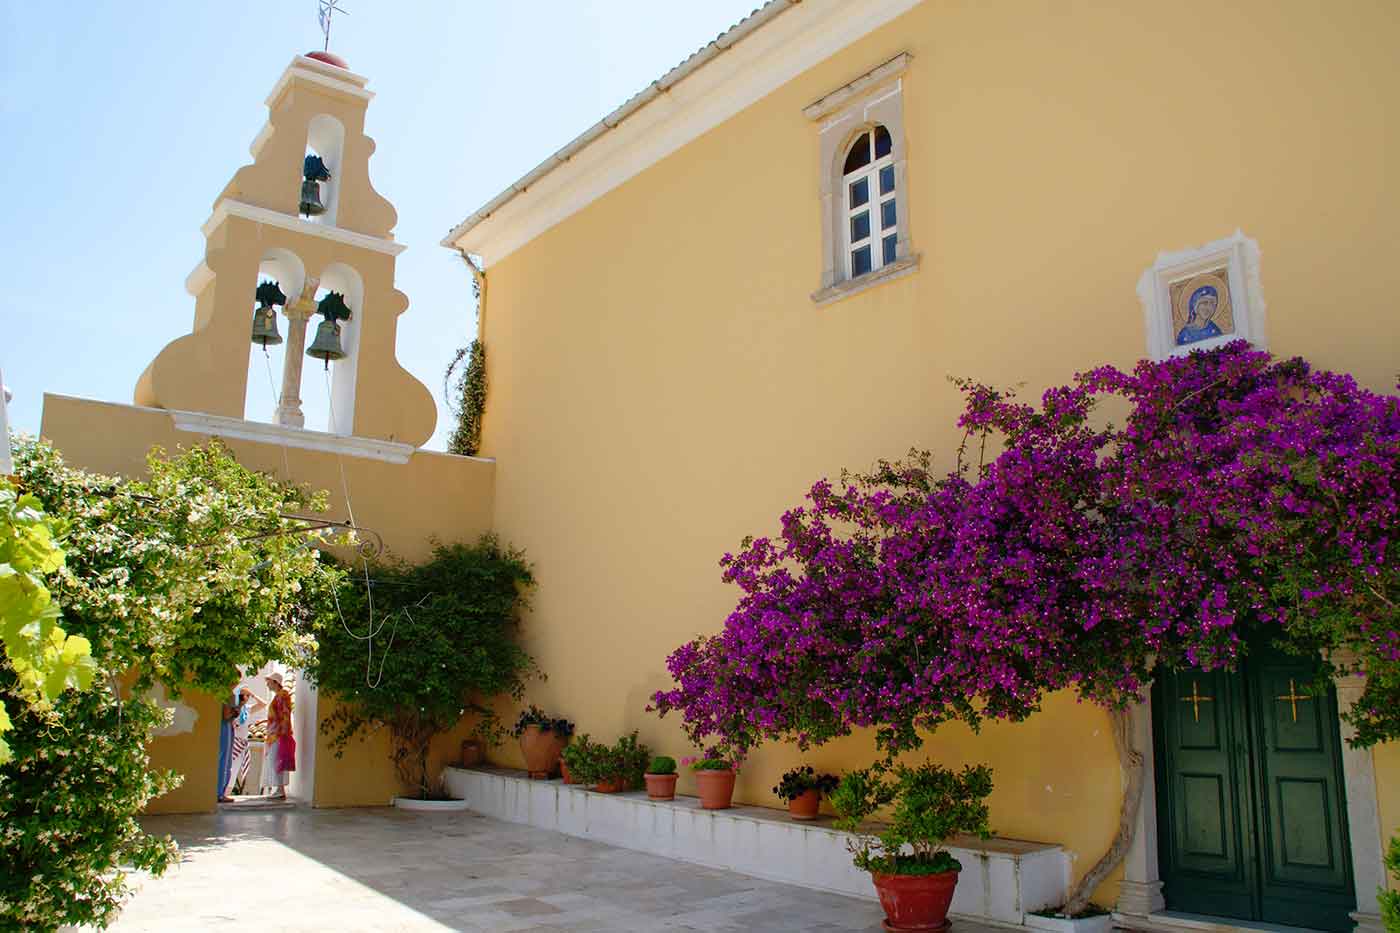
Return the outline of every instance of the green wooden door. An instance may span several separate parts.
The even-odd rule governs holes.
[[[1160,671],[1153,689],[1160,857],[1165,899],[1169,910],[1349,932],[1354,901],[1346,826],[1335,694],[1315,696],[1308,691],[1316,670],[1315,662],[1283,654],[1263,644],[1253,646],[1240,672]]]

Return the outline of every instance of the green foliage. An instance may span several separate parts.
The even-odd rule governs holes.
[[[445,396],[458,421],[448,440],[448,452],[463,456],[475,456],[479,450],[487,389],[486,378],[486,361],[484,345],[476,339],[467,348],[459,349],[447,369],[444,378]],[[467,364],[454,383],[453,376],[464,358]]]
[[[836,775],[826,773],[817,774],[812,766],[805,766],[791,769],[783,774],[778,785],[773,788],[773,793],[782,799],[791,801],[814,789],[823,795],[829,796],[839,784],[840,780]]]
[[[1385,929],[1389,933],[1400,933],[1400,891],[1392,890],[1380,890],[1378,894],[1378,901]],[[1390,873],[1400,880],[1400,835],[1390,840],[1385,864]]]
[[[466,712],[489,713],[485,700],[502,694],[519,700],[526,680],[536,669],[533,661],[516,640],[519,618],[534,578],[521,552],[504,548],[493,536],[484,536],[476,545],[438,545],[428,563],[412,566],[394,561],[372,565],[367,572],[373,582],[367,591],[364,576],[350,574],[335,593],[339,608],[317,614],[315,628],[320,650],[307,669],[308,676],[342,705],[322,725],[340,755],[351,738],[382,726],[389,729],[394,744],[392,759],[405,786],[424,797],[433,791],[427,760],[432,738],[453,728]]]
[[[64,567],[64,553],[56,543],[55,526],[48,520],[38,499],[30,495],[20,495],[8,481],[0,477],[0,641],[15,679],[14,692],[22,703],[40,713],[46,711],[67,688],[88,689],[95,669],[88,640],[78,635],[69,636],[59,624],[60,612],[45,584],[45,577]],[[0,766],[12,759],[12,753],[3,735],[13,727],[5,705],[0,701]]]
[[[653,758],[647,768],[646,773],[654,775],[667,775],[674,774],[677,768],[677,764],[674,758],[669,756],[658,756]]]
[[[693,771],[699,771],[714,770],[718,771],[729,770],[733,769],[733,764],[726,760],[715,757],[703,757],[691,762],[690,766]]]
[[[604,781],[619,780],[626,786],[634,786],[640,783],[650,761],[650,749],[638,741],[638,732],[621,737],[613,746],[593,742],[588,734],[582,734],[564,749],[562,756],[573,778],[581,784],[594,784]]]
[[[64,924],[111,923],[125,895],[127,866],[159,873],[176,857],[173,842],[146,836],[135,819],[151,798],[178,785],[179,775],[151,772],[145,748],[168,714],[147,697],[147,688],[161,681],[172,696],[190,687],[221,693],[239,678],[239,667],[275,659],[295,663],[308,644],[294,630],[306,607],[306,591],[327,578],[298,523],[281,517],[278,512],[318,505],[302,491],[281,486],[239,466],[217,442],[170,459],[154,451],[145,481],[125,481],[72,469],[47,445],[25,440],[15,449],[17,484],[32,498],[13,502],[18,510],[43,508],[61,534],[57,542],[66,557],[45,579],[53,602],[63,607],[63,627],[75,638],[87,639],[96,686],[84,692],[66,691],[46,708],[30,706],[24,671],[0,658],[0,701],[12,711],[11,760],[0,769],[0,927],[47,931]]]
[[[915,767],[881,764],[846,774],[829,798],[838,815],[837,827],[855,834],[850,846],[857,867],[870,872],[911,875],[930,874],[962,868],[944,848],[945,841],[958,833],[990,838],[989,813],[985,800],[992,790],[992,771],[985,766],[968,766],[958,773],[930,761]],[[887,825],[873,830],[868,823],[881,810],[892,805]]]
[[[528,726],[538,726],[543,732],[555,732],[561,738],[566,740],[573,735],[575,727],[572,722],[564,718],[551,716],[535,705],[531,704],[527,709],[521,712],[511,732],[514,737],[518,738],[523,735]]]

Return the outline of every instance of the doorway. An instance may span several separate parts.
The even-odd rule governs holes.
[[[1318,662],[1284,653],[1261,641],[1252,645],[1239,671],[1159,671],[1153,689],[1153,729],[1156,759],[1159,858],[1167,908],[1171,911],[1349,932],[1355,903],[1335,690],[1315,691]]]

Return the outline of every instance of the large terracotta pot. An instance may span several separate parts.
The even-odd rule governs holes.
[[[818,816],[821,798],[821,792],[815,788],[811,788],[788,802],[790,817],[795,820],[814,820]]]
[[[674,799],[678,777],[676,773],[666,774],[657,774],[645,773],[644,778],[649,799],[664,800]]]
[[[526,762],[526,768],[531,779],[548,779],[562,750],[563,743],[554,731],[543,731],[539,725],[528,725],[519,740],[521,750]]]
[[[473,739],[463,740],[461,747],[462,763],[463,768],[470,768],[480,765],[484,759],[484,750],[482,741]]]
[[[894,933],[942,933],[950,928],[947,915],[958,879],[958,870],[929,875],[890,875],[873,873],[872,878],[886,916],[883,928]]]
[[[695,772],[702,809],[723,809],[731,807],[736,775],[732,769],[724,770],[700,770]]]

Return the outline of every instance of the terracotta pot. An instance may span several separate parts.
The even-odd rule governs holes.
[[[526,762],[526,768],[531,779],[548,779],[559,757],[563,744],[554,731],[542,731],[538,725],[528,725],[519,740],[520,747]]]
[[[623,778],[616,776],[599,781],[594,788],[598,793],[618,793],[625,789],[626,782]]]
[[[821,798],[820,792],[815,788],[810,788],[797,797],[790,800],[788,804],[790,817],[795,820],[814,820],[818,816]]]
[[[674,799],[678,777],[677,773],[665,774],[654,774],[646,773],[644,778],[649,799],[664,800]]]
[[[732,769],[724,770],[700,770],[695,772],[702,809],[723,809],[731,807],[736,775]]]
[[[560,756],[558,763],[559,770],[564,784],[572,785],[577,783],[570,774],[566,761]]]
[[[484,759],[484,750],[483,745],[479,740],[469,739],[462,742],[461,750],[462,760],[462,767],[469,768],[480,765]]]
[[[950,927],[947,915],[958,879],[957,870],[929,875],[890,875],[874,873],[872,878],[885,914],[884,929],[896,933],[941,933]]]

